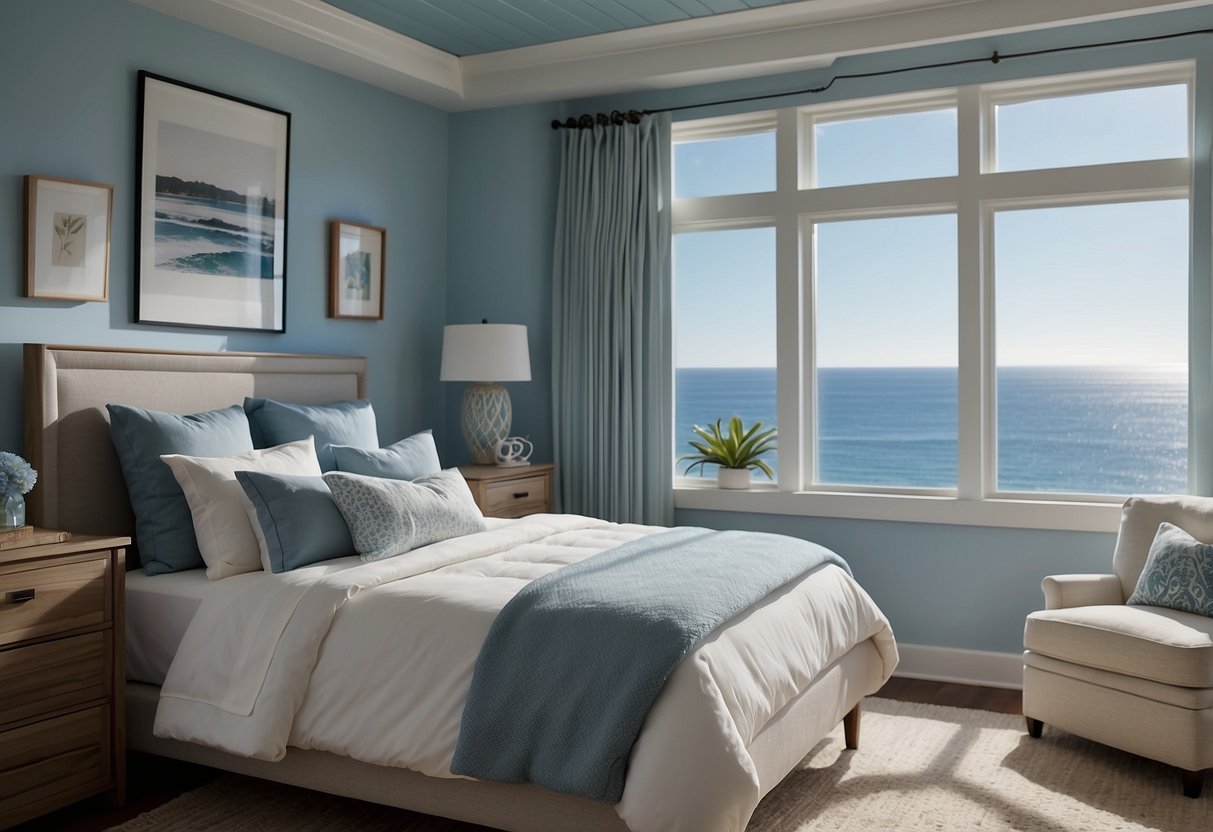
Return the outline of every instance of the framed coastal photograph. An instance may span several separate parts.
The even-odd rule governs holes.
[[[135,319],[139,323],[285,332],[287,208],[290,117],[288,113],[141,71],[139,75],[139,152]]]
[[[347,221],[337,220],[331,222],[329,283],[330,287],[329,317],[340,318],[383,320],[383,311],[386,232],[383,228]]]
[[[85,301],[107,301],[113,189],[111,185],[68,179],[28,175],[24,178],[26,239],[25,246],[25,297]]]

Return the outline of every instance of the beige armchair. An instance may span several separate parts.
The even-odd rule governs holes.
[[[1160,523],[1169,521],[1203,542],[1213,543],[1213,499],[1194,497],[1131,498],[1124,506],[1111,575],[1063,575],[1047,577],[1042,584],[1047,609],[1029,614],[1024,633],[1023,708],[1030,736],[1039,737],[1044,724],[1177,767],[1182,771],[1183,792],[1189,797],[1199,798],[1206,768],[1213,767],[1213,618],[1157,607],[1127,606]]]

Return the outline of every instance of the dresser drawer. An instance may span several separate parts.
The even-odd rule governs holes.
[[[0,726],[84,704],[107,697],[111,689],[111,631],[97,632],[0,651]]]
[[[516,517],[548,510],[547,477],[537,476],[490,483],[485,488],[485,504],[482,509],[484,514],[499,517]]]
[[[108,706],[99,706],[0,733],[0,826],[7,825],[6,819],[28,816],[31,808],[60,796],[70,800],[101,790],[110,781],[110,711]]]
[[[111,618],[109,556],[103,556],[66,562],[61,560],[45,565],[28,564],[0,570],[0,645],[104,623]]]

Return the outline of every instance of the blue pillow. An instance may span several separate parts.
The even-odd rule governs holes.
[[[169,573],[203,566],[188,503],[170,468],[159,459],[162,454],[181,454],[206,457],[228,456],[253,450],[253,445],[244,411],[239,405],[185,416],[122,405],[107,404],[110,420],[111,437],[120,462],[136,521],[136,541],[142,566],[148,575]]]
[[[369,450],[351,446],[332,445],[336,466],[335,470],[368,476],[408,481],[442,471],[437,450],[431,431],[427,430],[406,438],[386,448]]]
[[[323,561],[355,554],[354,545],[345,521],[333,500],[332,494],[322,478],[296,475],[271,474],[253,471],[238,471],[235,475],[253,511],[249,517],[258,533],[263,568],[274,573],[280,573]]]
[[[244,406],[256,448],[266,448],[304,439],[310,436],[314,436],[317,455],[322,471],[332,471],[337,467],[331,445],[347,445],[370,450],[379,448],[379,444],[374,411],[369,401],[343,401],[317,405],[290,404],[262,398],[245,398]]]
[[[1162,607],[1213,617],[1213,545],[1202,543],[1180,528],[1164,521],[1160,525],[1149,551],[1146,562],[1135,589],[1126,604]]]

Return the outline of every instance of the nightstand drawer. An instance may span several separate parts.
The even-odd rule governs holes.
[[[486,498],[483,513],[490,516],[507,517],[520,516],[545,511],[548,505],[547,478],[540,476],[523,478],[488,484],[485,490]]]
[[[111,632],[92,633],[0,651],[0,725],[12,723],[108,697],[111,687],[110,661]]]
[[[104,623],[110,618],[110,593],[109,554],[101,557],[0,571],[0,645]]]
[[[0,826],[6,819],[28,815],[24,809],[61,794],[68,800],[94,792],[110,780],[110,716],[108,706],[100,706],[0,733]]]

